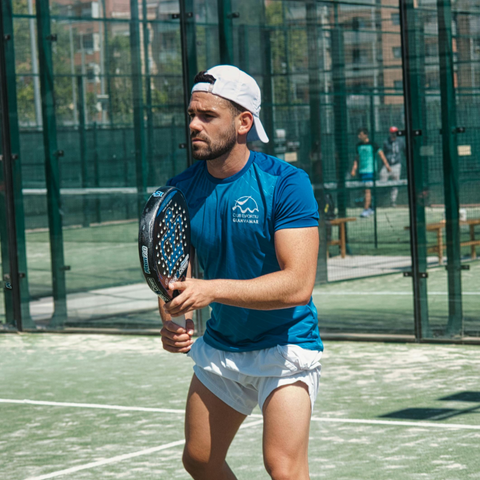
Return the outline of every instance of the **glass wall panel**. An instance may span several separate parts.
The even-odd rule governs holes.
[[[459,213],[461,244],[461,258],[468,270],[462,270],[463,337],[480,337],[480,265],[478,259],[480,252],[480,95],[480,5],[475,2],[457,1],[453,7],[454,33],[453,38],[455,67],[457,80],[456,89],[457,125],[466,130],[458,136],[459,189],[459,199],[460,209]]]
[[[30,275],[31,313],[36,328],[123,328],[130,329],[159,328],[160,321],[156,307],[156,297],[144,283],[138,261],[137,238],[139,207],[153,190],[186,166],[185,138],[179,20],[174,17],[179,8],[176,2],[65,2],[51,2],[51,32],[57,37],[51,43],[55,122],[56,128],[49,132],[57,147],[59,185],[49,184],[45,167],[45,140],[41,114],[37,115],[35,108],[39,93],[33,84],[50,65],[39,65],[35,72],[32,60],[37,61],[39,48],[31,41],[29,25],[33,22],[33,34],[36,39],[37,19],[24,8],[15,19],[16,30],[22,32],[17,43],[17,80],[19,87],[19,112]],[[61,222],[61,252],[55,249],[52,263],[51,221]],[[64,299],[54,291],[53,280],[60,282],[58,271],[64,275]],[[60,203],[52,206],[48,202],[49,189],[59,187]],[[135,129],[135,121],[144,123],[140,129]],[[132,15],[137,19],[134,26],[129,21]]]
[[[262,91],[262,120],[271,143],[252,142],[250,148],[276,156],[308,172],[321,213],[319,229],[321,241],[314,294],[322,334],[416,334],[426,339],[480,336],[479,254],[480,246],[480,6],[466,0],[408,0],[409,55],[402,44],[402,20],[398,0],[315,1],[185,0],[186,17],[181,20],[178,0],[81,1],[67,0],[20,0],[13,2],[15,74],[23,199],[19,196],[26,233],[26,253],[23,301],[29,303],[25,320],[26,329],[76,329],[80,328],[159,329],[156,299],[142,279],[137,252],[138,215],[149,194],[188,165],[184,84],[192,84],[195,73],[220,63],[237,65],[255,77]],[[421,233],[418,248],[424,277],[412,280],[412,226]],[[421,284],[421,333],[414,323],[414,286]],[[413,159],[408,172],[406,130],[413,121],[420,133],[411,131]],[[404,65],[410,68],[411,98],[404,97]],[[5,221],[0,214],[3,262],[5,258]],[[0,300],[0,326],[9,317]],[[405,106],[413,109],[412,119],[405,118]]]
[[[474,235],[478,235],[479,213],[478,173],[479,167],[477,139],[478,115],[472,113],[478,110],[478,90],[476,86],[475,38],[479,36],[478,21],[478,7],[464,2],[425,1],[420,2],[415,11],[417,27],[421,33],[421,61],[415,62],[416,74],[425,79],[421,99],[426,126],[422,134],[422,146],[415,161],[422,163],[426,188],[424,192],[428,265],[428,324],[422,333],[423,338],[454,338],[478,336],[480,299],[476,282],[478,271],[476,250],[480,244]]]
[[[0,293],[0,330],[4,330],[8,328],[7,319],[7,314],[5,302],[5,297],[9,292],[4,277],[7,272],[6,266],[8,263],[8,251],[7,228],[7,224],[5,198],[5,187],[3,171],[0,171],[0,254],[1,252],[0,261],[0,265],[2,277],[0,281],[1,288]],[[0,126],[1,128],[1,121]]]
[[[320,2],[315,6],[307,4],[306,30],[313,30],[314,53],[320,58],[316,66],[311,60],[311,48],[306,66],[307,79],[304,83],[304,92],[308,107],[300,118],[310,115],[300,153],[305,163],[301,166],[311,175],[320,209],[325,219],[323,239],[327,246],[324,259],[319,258],[319,268],[324,270],[318,277],[314,295],[319,313],[319,323],[324,333],[346,333],[413,334],[413,302],[411,280],[402,274],[411,270],[409,220],[404,138],[397,135],[404,129],[404,117],[400,29],[398,21],[398,7],[395,2],[349,4],[338,2]],[[314,88],[318,91],[318,123],[312,117]],[[300,31],[298,17],[292,15],[292,21]],[[313,14],[315,26],[311,27]]]

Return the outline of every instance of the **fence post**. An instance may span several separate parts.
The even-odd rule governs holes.
[[[8,96],[8,111],[9,121],[11,153],[17,156],[12,165],[13,192],[15,205],[15,216],[17,249],[16,253],[18,261],[20,296],[21,328],[36,328],[30,316],[30,303],[26,245],[24,203],[23,192],[22,167],[20,153],[20,138],[17,108],[17,95],[16,88],[14,38],[13,33],[13,14],[11,1],[6,1],[1,4],[0,11],[2,18],[3,34],[5,61],[5,83]],[[10,39],[4,36],[9,35]]]
[[[416,26],[418,19],[414,6],[414,0],[400,1],[400,20],[402,59],[402,68],[404,95],[405,125],[405,132],[407,152],[407,168],[410,226],[410,241],[412,264],[412,281],[414,301],[415,336],[418,341],[432,336],[428,315],[427,279],[426,275],[427,265],[427,247],[425,207],[427,187],[424,176],[424,170],[422,162],[421,149],[423,142],[422,130],[426,126],[425,117],[426,113],[423,108],[424,88],[423,64],[419,51],[423,38],[419,39],[420,30]]]
[[[231,0],[222,0],[217,2],[218,16],[219,39],[220,59],[220,64],[230,65],[234,65],[233,42],[233,38],[232,11]]]
[[[54,81],[52,51],[52,42],[56,41],[56,36],[50,32],[50,19],[49,0],[37,0],[36,5],[40,79],[41,87],[43,128],[48,217],[51,258],[53,296],[54,302],[54,313],[48,327],[62,327],[67,315],[65,266],[64,259],[60,184],[59,157],[64,154],[57,148],[57,131],[54,101]]]
[[[306,6],[307,40],[309,82],[310,124],[311,137],[310,154],[311,160],[316,166],[315,170],[316,176],[314,180],[317,186],[315,191],[319,208],[320,217],[319,220],[319,234],[320,240],[317,267],[317,276],[316,281],[321,284],[328,283],[327,257],[328,253],[327,238],[327,228],[325,214],[325,195],[324,186],[323,163],[321,152],[321,104],[319,70],[319,64],[320,54],[318,45],[317,22],[317,3],[309,2]]]
[[[146,108],[147,132],[147,148],[146,152],[147,164],[147,172],[154,172],[152,166],[154,154],[154,132],[153,123],[152,100],[152,94],[149,55],[150,33],[148,26],[148,17],[147,0],[142,0],[143,48],[145,75],[145,92]]]
[[[457,143],[456,106],[454,78],[452,34],[452,13],[450,0],[437,0],[438,36],[440,68],[441,114],[442,122],[443,176],[445,204],[447,265],[448,277],[448,306],[449,314],[446,334],[452,336],[463,334],[463,322],[461,276],[461,260],[459,214],[459,173]]]
[[[144,114],[143,92],[142,81],[142,60],[139,29],[140,25],[138,0],[130,0],[130,7],[131,12],[130,27],[131,72],[133,96],[133,118],[134,136],[135,154],[137,197],[137,212],[139,217],[142,214],[145,203],[148,197],[147,190],[147,167],[145,147]]]
[[[334,3],[333,7],[334,27],[331,33],[332,71],[333,97],[334,121],[334,133],[337,182],[337,197],[338,213],[339,217],[346,217],[347,199],[347,195],[345,179],[348,169],[348,116],[346,96],[345,60],[344,49],[343,29],[339,22],[338,15],[338,5]]]

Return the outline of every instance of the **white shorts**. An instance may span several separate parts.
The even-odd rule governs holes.
[[[288,345],[248,352],[228,352],[216,349],[206,344],[201,336],[196,341],[188,354],[195,361],[194,372],[198,379],[215,395],[232,408],[245,415],[250,415],[257,404],[262,411],[264,403],[270,394],[278,387],[295,383],[301,381],[307,385],[311,403],[312,411],[318,391],[321,367],[319,361],[323,352],[307,350],[295,345]]]

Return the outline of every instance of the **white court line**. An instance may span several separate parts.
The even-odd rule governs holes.
[[[45,480],[84,470],[115,463],[140,456],[147,455],[160,451],[183,445],[186,440],[179,440],[167,444],[143,450],[77,466],[43,475],[35,477],[30,477],[25,480]],[[480,425],[445,424],[439,424],[431,422],[415,422],[401,421],[379,420],[332,418],[324,418],[312,417],[312,421],[318,422],[372,425],[398,426],[407,427],[460,429],[480,430]],[[27,405],[50,406],[114,410],[129,411],[135,411],[184,414],[184,411],[180,409],[170,409],[139,407],[133,407],[113,405],[91,404],[62,402],[38,401],[25,399],[21,400],[11,399],[0,399],[0,403],[5,403]],[[260,419],[241,425],[241,429],[249,428],[263,423],[262,415],[258,414],[252,414],[251,417]]]
[[[399,295],[401,296],[406,295],[411,296],[414,294],[411,292],[366,292],[344,291],[331,291],[333,292],[325,291],[317,291],[319,290],[313,292],[313,295],[338,296],[360,295],[365,296],[373,296],[378,295],[380,296],[385,295],[392,296]],[[448,292],[428,292],[428,295],[448,296]],[[480,296],[480,292],[462,292],[461,291],[462,295],[467,295]]]
[[[128,411],[135,411],[184,414],[184,410],[178,409],[169,409],[127,406],[108,405],[96,404],[72,403],[61,402],[39,401],[32,400],[0,399],[0,403],[8,403],[29,405],[50,406],[66,407],[85,408],[102,409]],[[417,422],[363,419],[324,418],[312,417],[312,421],[332,423],[345,423],[366,424],[364,425],[374,424],[392,426],[404,426],[408,427],[413,426],[417,427],[467,429],[480,430],[480,425],[450,424],[446,423],[422,422]],[[261,419],[259,421],[250,423],[243,425],[246,427],[261,423]],[[262,414],[253,414],[249,417],[262,419]]]
[[[68,474],[109,464],[115,463],[140,456],[149,454],[179,446],[184,444],[186,440],[179,440],[168,444],[139,451],[110,458],[62,470],[39,476],[35,477],[30,477],[25,480],[44,480],[57,477]]]
[[[94,404],[74,403],[62,402],[42,401],[38,401],[25,399],[21,400],[9,399],[0,399],[0,403],[6,403],[21,404],[45,406],[71,407],[80,408],[105,409],[113,410],[128,411],[158,412],[159,413],[173,413],[184,414],[185,411],[181,409],[173,409],[157,408],[122,406],[102,404]]]
[[[184,445],[185,440],[181,440],[173,442],[164,445],[143,450],[110,458],[62,470],[35,477],[30,477],[25,480],[45,480],[84,470],[95,468],[97,467],[119,462],[140,456],[147,455],[160,451]],[[240,428],[242,429],[252,427],[263,423],[263,420],[260,420],[244,424]]]
[[[378,420],[349,419],[331,418],[322,418],[312,417],[312,421],[335,423],[349,423],[354,424],[377,425],[397,426],[412,427],[437,428],[458,429],[463,429],[480,430],[480,425],[451,424],[446,423],[440,424],[429,422],[416,422],[400,421]]]

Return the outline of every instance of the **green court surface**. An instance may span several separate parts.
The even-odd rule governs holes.
[[[132,284],[136,281],[143,281],[141,270],[139,266],[137,247],[138,225],[136,221],[96,225],[86,228],[65,228],[63,232],[65,264],[70,267],[66,274],[68,293]],[[29,269],[29,281],[30,293],[33,298],[51,295],[50,251],[49,236],[47,231],[32,231],[27,234],[27,257]]]
[[[313,298],[318,311],[320,330],[332,332],[385,333],[414,334],[412,278],[402,276],[402,271],[394,274],[364,278],[316,286],[313,293]],[[465,336],[480,336],[480,262],[469,262],[469,270],[462,271],[462,293],[463,327]],[[429,320],[434,336],[441,335],[447,325],[448,317],[448,282],[447,273],[444,267],[440,266],[428,270],[428,300]]]
[[[68,227],[63,229],[64,254],[65,264],[69,267],[66,273],[67,289],[69,293],[125,285],[143,281],[139,266],[137,249],[138,221],[125,221],[99,224],[86,227]],[[348,216],[358,219],[348,224],[348,255],[384,257],[387,266],[393,256],[405,257],[408,265],[410,255],[409,232],[404,228],[409,225],[408,210],[404,207],[397,208],[378,208],[376,218],[360,219],[361,208],[350,208],[347,212]],[[34,298],[51,295],[51,269],[49,236],[47,230],[31,230],[26,235],[30,294]],[[442,209],[430,207],[427,211],[428,223],[442,220]],[[468,228],[462,225],[461,230],[462,241],[468,240]],[[428,232],[428,246],[435,245],[435,233]],[[461,252],[466,260],[470,251],[469,247],[462,247]],[[339,252],[338,247],[330,247],[331,256],[338,256]],[[338,238],[338,228],[332,230],[332,238]],[[476,210],[470,209],[468,218],[476,216]],[[348,268],[348,256],[345,260],[345,268]]]
[[[185,355],[174,356],[163,351],[159,337],[91,335],[35,334],[5,334],[0,336],[0,478],[7,480],[43,480],[54,478],[75,480],[122,479],[188,479],[181,465],[183,438],[183,410],[192,367],[192,361]],[[326,342],[320,391],[312,420],[310,440],[310,477],[337,480],[377,479],[381,480],[424,479],[433,480],[480,479],[480,457],[477,452],[480,441],[480,359],[478,347],[462,345]],[[229,462],[239,479],[267,479],[261,456],[262,418],[257,410],[243,425],[230,449]]]

